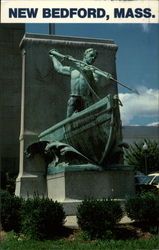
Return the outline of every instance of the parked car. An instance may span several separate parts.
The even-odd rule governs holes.
[[[152,173],[148,175],[151,179],[150,179],[148,184],[151,185],[155,185],[159,191],[159,172],[155,172],[153,173]]]
[[[143,191],[149,191],[158,192],[159,194],[159,173],[153,173],[151,174],[142,176],[140,179],[140,181],[137,185],[136,183],[136,192],[139,193]]]

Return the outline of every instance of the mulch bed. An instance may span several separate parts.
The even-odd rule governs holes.
[[[142,229],[134,223],[135,224],[131,223],[129,224],[118,224],[113,230],[113,239],[118,240],[148,240],[156,235],[149,232],[147,232]],[[78,236],[80,229],[71,228],[67,228],[65,227],[63,234],[63,238],[68,241],[75,241]],[[7,238],[7,233],[1,230],[0,233],[0,241],[5,241]],[[25,237],[24,234],[23,237]],[[60,236],[59,238],[61,238]]]
[[[155,234],[150,234],[152,233],[144,231],[139,227],[135,226],[137,225],[130,224],[126,224],[124,225],[119,225],[115,227],[114,232],[115,236],[117,237],[114,237],[118,240],[134,240],[136,239],[147,240],[155,236],[153,235]]]
[[[120,224],[115,227],[113,231],[113,235],[115,240],[149,240],[151,238],[155,236],[156,235],[149,232],[145,231],[139,227],[132,223],[129,224]],[[77,234],[78,236],[79,229],[73,229],[72,234],[70,230],[70,234],[65,237],[66,240],[71,241],[72,241],[76,240]]]

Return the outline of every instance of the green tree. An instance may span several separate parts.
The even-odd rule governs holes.
[[[124,155],[125,160],[127,164],[136,166],[135,167],[135,170],[142,171],[140,172],[145,172],[145,162],[147,165],[147,173],[149,173],[153,171],[159,171],[159,142],[152,140],[145,139],[144,141],[138,143],[134,143],[134,144],[129,146],[129,148],[125,150]],[[147,150],[145,150],[144,151],[143,146],[145,142],[147,145]]]

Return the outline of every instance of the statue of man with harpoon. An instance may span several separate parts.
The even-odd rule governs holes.
[[[54,67],[57,72],[71,77],[71,91],[70,98],[68,101],[67,113],[67,117],[69,117],[73,114],[82,110],[88,107],[93,104],[93,97],[95,96],[99,99],[97,95],[94,90],[95,88],[96,83],[98,83],[102,75],[108,79],[112,79],[112,75],[106,72],[100,70],[92,65],[94,62],[97,56],[97,52],[94,48],[90,48],[85,50],[83,59],[82,61],[74,59],[72,56],[67,56],[60,53],[56,50],[54,49],[50,50],[49,54],[52,60]],[[73,66],[64,66],[60,61],[58,58],[67,59],[73,62]]]

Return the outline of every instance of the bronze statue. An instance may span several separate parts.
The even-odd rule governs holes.
[[[57,72],[61,74],[70,76],[71,78],[71,91],[70,98],[68,101],[67,113],[67,117],[88,107],[93,104],[93,98],[95,95],[99,101],[99,98],[95,92],[94,89],[95,89],[95,85],[100,81],[101,76],[103,76],[107,78],[108,79],[112,79],[112,75],[106,72],[104,72],[100,70],[93,66],[91,65],[94,63],[97,56],[97,52],[94,48],[90,48],[85,50],[83,58],[83,62],[75,59],[71,56],[69,56],[63,55],[54,49],[50,50],[49,54],[52,60],[54,67]],[[73,66],[64,66],[60,61],[58,58],[59,57],[63,59],[67,59],[74,62]]]

